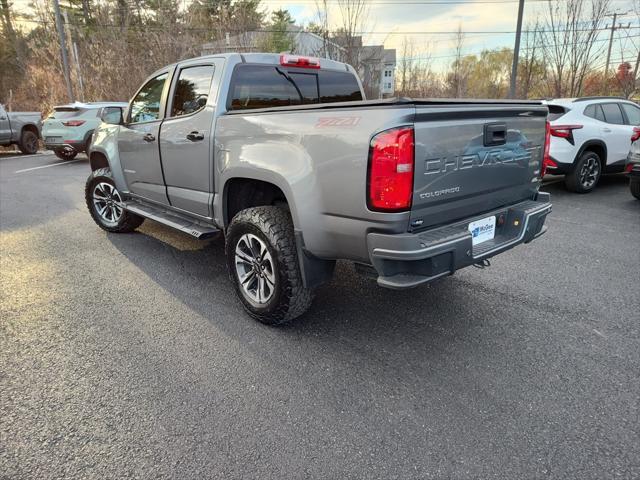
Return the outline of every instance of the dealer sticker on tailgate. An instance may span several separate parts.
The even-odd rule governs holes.
[[[491,216],[469,223],[468,229],[472,236],[472,246],[478,244],[494,238],[495,232],[496,216]]]

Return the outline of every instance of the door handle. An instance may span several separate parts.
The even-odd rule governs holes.
[[[197,131],[193,131],[188,134],[187,134],[186,138],[191,141],[200,141],[204,139],[204,134]]]
[[[152,134],[150,133],[148,133],[143,136],[143,140],[147,142],[151,142],[155,141],[155,136]]]
[[[610,133],[611,131],[611,129],[607,128],[602,128],[602,132],[605,133]]]

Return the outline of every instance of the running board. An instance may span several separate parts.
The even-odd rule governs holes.
[[[153,206],[130,201],[124,204],[126,210],[137,215],[150,219],[190,235],[198,239],[204,240],[213,236],[221,231],[213,226],[197,222],[179,215],[173,212],[158,206]]]

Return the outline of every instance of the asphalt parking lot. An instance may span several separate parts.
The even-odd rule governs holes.
[[[200,242],[148,221],[134,234],[107,234],[94,224],[84,206],[83,187],[89,169],[85,157],[66,165],[47,153],[29,157],[0,155],[0,479],[219,478],[229,479],[348,478],[639,478],[640,470],[640,203],[630,195],[624,176],[606,177],[597,191],[588,195],[571,194],[552,181],[544,186],[555,202],[548,233],[532,244],[519,247],[495,258],[488,270],[469,268],[432,285],[401,292],[379,289],[372,280],[360,278],[348,264],[340,265],[332,283],[318,291],[312,310],[288,328],[272,329],[245,317],[225,272],[222,239]]]

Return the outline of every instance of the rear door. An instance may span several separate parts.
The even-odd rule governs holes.
[[[414,191],[410,228],[415,229],[443,224],[524,200],[533,198],[537,190],[543,151],[547,110],[545,106],[483,105],[464,104],[447,106],[417,106],[415,121],[415,158]]]
[[[625,125],[624,117],[619,103],[615,102],[609,103],[602,103],[601,106],[604,113],[606,124],[601,125],[602,137],[605,141],[607,148],[607,165],[624,162],[628,154],[630,145],[630,140],[632,133],[632,127]]]
[[[176,71],[170,92],[166,118],[162,125],[160,135],[160,150],[168,197],[172,206],[206,217],[211,217],[213,174],[213,146],[212,142],[217,89],[224,61],[220,59],[212,59],[205,62],[191,62],[180,65]]]
[[[120,159],[127,184],[131,192],[143,198],[164,204],[168,204],[168,200],[161,167],[159,146],[158,142],[161,124],[163,118],[171,71],[167,70],[157,74],[143,85],[129,105],[126,124],[120,127],[118,138],[118,146]]]

